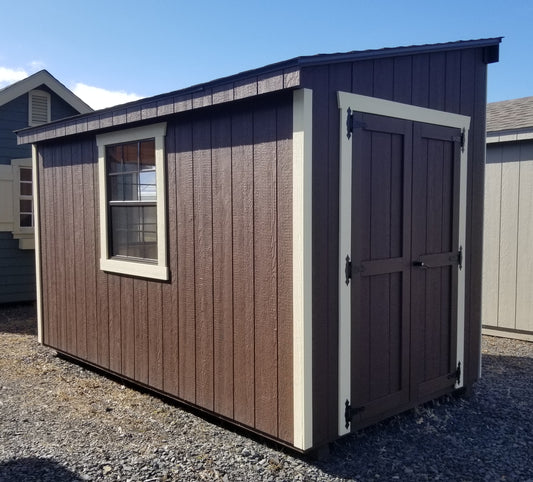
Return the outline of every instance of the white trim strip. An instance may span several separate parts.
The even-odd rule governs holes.
[[[312,91],[308,89],[294,90],[293,105],[293,388],[294,446],[302,450],[311,448],[313,443],[312,355]]]
[[[460,161],[460,195],[459,208],[459,237],[458,244],[463,250],[463,267],[458,272],[457,325],[457,336],[456,363],[461,363],[461,372],[460,382],[455,385],[456,389],[464,386],[464,351],[465,329],[465,294],[466,286],[465,275],[466,267],[465,258],[468,253],[466,253],[466,222],[467,200],[467,183],[468,151],[468,139],[470,121],[467,125],[459,126],[464,129],[464,147],[461,152]]]
[[[346,400],[351,400],[351,285],[346,285],[344,268],[346,256],[351,256],[352,180],[352,139],[348,139],[346,134],[345,123],[347,113],[346,109],[339,104],[340,110],[340,165],[339,188],[339,279],[338,283],[339,295],[339,376],[338,391],[338,408],[339,412],[338,427],[338,435],[342,436],[350,432],[350,429],[345,427],[344,413]]]
[[[466,116],[345,92],[337,92],[338,106],[340,110],[340,174],[339,199],[340,207],[339,230],[339,355],[339,382],[338,405],[339,409],[338,432],[340,436],[350,432],[345,427],[344,415],[345,401],[351,399],[351,302],[350,289],[346,287],[344,276],[345,258],[347,254],[351,256],[351,212],[352,174],[351,170],[352,156],[352,139],[347,138],[345,124],[348,107],[353,111],[373,114],[431,124],[464,129],[465,142],[460,161],[460,202],[459,225],[459,245],[465,249],[466,231],[466,199],[467,177],[468,136],[470,124],[470,118]],[[465,267],[458,275],[457,334],[456,359],[464,368],[465,281]],[[456,388],[463,386],[463,376]]]
[[[37,322],[37,327],[38,331],[37,336],[39,343],[43,343],[43,323],[42,300],[41,258],[40,239],[40,220],[39,216],[40,212],[39,195],[39,182],[38,169],[39,167],[37,155],[37,148],[34,143],[32,146],[32,172],[33,194],[34,226],[35,252],[36,286],[36,300]]]
[[[430,124],[462,128],[468,128],[470,124],[470,117],[462,115],[436,110],[376,98],[343,92],[338,92],[338,102],[339,108],[347,109],[349,107],[356,111],[389,117],[408,120]]]

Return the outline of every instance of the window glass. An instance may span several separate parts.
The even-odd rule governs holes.
[[[156,210],[156,206],[111,206],[112,252],[114,256],[123,256],[144,259],[157,260],[157,233]]]
[[[155,150],[155,141],[151,139],[110,146],[106,148],[106,156],[109,161],[107,170],[110,211],[109,216],[110,231],[111,235],[110,244],[111,256],[126,257],[153,261],[157,261],[157,228]]]
[[[33,227],[33,213],[32,190],[32,169],[28,167],[20,167],[19,172],[19,191],[20,195],[19,204],[19,227]]]

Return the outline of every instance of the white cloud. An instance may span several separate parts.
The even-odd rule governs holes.
[[[2,88],[13,83],[21,80],[25,78],[29,75],[25,70],[21,69],[13,69],[0,66],[0,88]]]
[[[35,72],[44,69],[46,66],[45,62],[38,60],[33,60],[28,64],[33,72]]]
[[[113,91],[98,87],[91,86],[81,83],[76,83],[73,89],[73,92],[94,109],[96,110],[121,104],[137,100],[143,97],[136,94],[123,91]]]

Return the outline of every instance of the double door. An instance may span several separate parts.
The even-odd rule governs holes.
[[[350,302],[351,342],[350,378],[351,392],[347,416],[353,427],[359,427],[451,390],[458,380],[457,335],[459,272],[462,262],[462,248],[460,244],[461,128],[366,113],[354,112],[352,121],[353,125],[351,167],[351,258],[346,260]]]

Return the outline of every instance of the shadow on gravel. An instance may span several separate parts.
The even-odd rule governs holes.
[[[332,476],[361,481],[378,480],[533,480],[533,413],[530,406],[533,395],[533,358],[510,356],[483,355],[483,376],[475,386],[473,395],[469,398],[447,396],[346,437],[332,444],[330,458],[315,463],[320,469]]]
[[[51,482],[71,482],[84,481],[79,476],[52,460],[40,458],[24,458],[10,461],[4,463],[0,463],[0,481],[28,481]]]
[[[0,333],[22,334],[33,335],[37,335],[37,327],[35,303],[31,302],[29,303],[5,304],[0,306]]]

